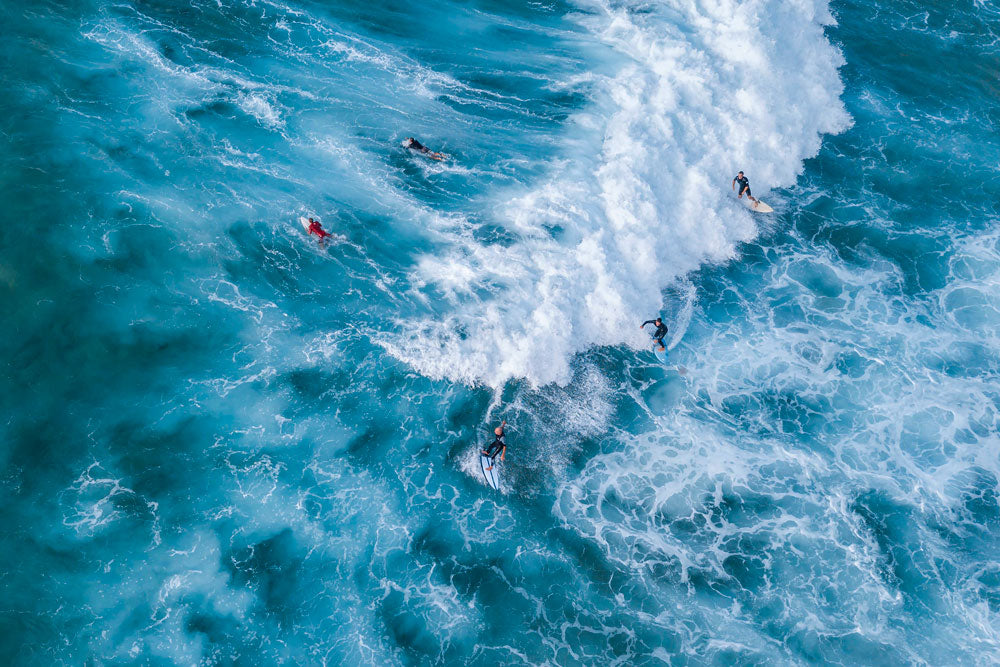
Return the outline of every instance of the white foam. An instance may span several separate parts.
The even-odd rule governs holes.
[[[161,80],[159,88],[150,92],[150,100],[164,108],[180,104],[181,98],[187,98],[189,104],[200,97],[203,102],[225,98],[266,128],[280,130],[284,128],[287,110],[276,100],[279,94],[290,92],[307,99],[312,97],[310,92],[269,83],[239,74],[231,61],[198,45],[192,37],[181,31],[138,12],[132,19],[139,24],[138,28],[120,20],[105,19],[84,31],[85,37],[103,46],[118,57],[142,64]],[[167,30],[182,44],[183,51],[196,52],[201,58],[218,64],[210,65],[183,66],[172,61],[161,54],[154,40],[149,37],[146,29]],[[178,122],[184,122],[182,115],[175,115]],[[163,82],[171,82],[173,86],[164,86]]]
[[[120,480],[109,475],[99,462],[95,461],[87,467],[69,487],[60,493],[60,501],[64,508],[63,525],[73,529],[79,536],[90,536],[98,534],[113,524],[127,517],[141,521],[148,521],[150,525],[151,549],[161,543],[158,503],[147,499],[133,490],[122,485]],[[145,506],[145,512],[137,508]]]
[[[705,303],[692,316],[700,340],[689,350],[695,368],[679,406],[664,413],[648,403],[654,392],[630,385],[623,388],[648,412],[654,427],[642,435],[622,434],[620,447],[592,457],[578,475],[563,478],[552,513],[644,583],[660,599],[671,600],[645,569],[665,564],[681,582],[694,573],[728,579],[727,559],[736,556],[758,559],[767,575],[753,593],[756,602],[778,599],[801,629],[850,627],[866,640],[890,645],[913,662],[925,661],[942,645],[994,651],[996,630],[981,621],[981,597],[949,594],[958,580],[975,588],[982,561],[975,548],[961,554],[950,540],[963,540],[965,527],[983,521],[968,505],[1000,476],[992,355],[998,347],[995,327],[970,326],[952,307],[952,295],[974,276],[978,283],[976,307],[996,300],[1000,260],[996,231],[969,235],[950,229],[948,284],[912,298],[900,295],[901,269],[874,256],[860,265],[840,257],[831,247],[801,239],[783,248],[740,318],[706,327]],[[886,548],[858,511],[870,494],[886,499],[887,509],[874,508],[873,514],[907,512],[905,538],[889,538],[910,551],[917,570],[926,562],[944,563],[951,574],[941,576],[930,566],[916,577],[939,605],[924,645],[890,621],[906,614],[907,592],[885,568]],[[716,641],[751,641],[759,631],[750,614],[700,608],[720,631]],[[776,307],[790,301],[806,316],[782,325]],[[830,605],[819,582],[827,581],[842,600],[862,600],[856,605]],[[962,295],[958,313],[970,310]]]
[[[407,341],[386,348],[428,376],[496,386],[513,377],[525,377],[534,385],[569,382],[573,355],[595,345],[646,345],[636,325],[661,310],[663,288],[702,263],[731,258],[737,243],[755,236],[755,219],[732,198],[731,179],[738,169],[746,171],[757,194],[793,183],[804,159],[818,152],[821,133],[842,131],[850,121],[838,98],[843,88],[836,71],[843,57],[823,36],[823,25],[832,21],[824,1],[759,0],[702,7],[682,0],[671,0],[661,12],[643,14],[634,3],[582,3],[579,21],[603,47],[616,72],[587,83],[594,95],[594,106],[572,119],[566,145],[575,147],[545,183],[512,199],[510,192],[498,193],[497,218],[521,238],[510,247],[480,244],[462,230],[440,230],[451,246],[419,262],[413,277],[417,288],[445,295],[451,309],[444,315],[407,326]]]

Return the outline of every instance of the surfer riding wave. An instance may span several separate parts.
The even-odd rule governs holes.
[[[639,328],[643,330],[645,326],[649,324],[655,324],[656,328],[652,336],[654,341],[659,344],[659,351],[665,351],[665,345],[663,341],[664,336],[668,333],[668,328],[662,321],[660,317],[658,317],[653,320],[649,320],[644,322]]]
[[[495,463],[496,456],[499,454],[501,461],[505,460],[506,444],[504,432],[504,428],[506,421],[504,420],[500,426],[494,429],[495,439],[486,450],[481,450],[483,455],[489,458],[491,465],[484,470],[491,471]]]

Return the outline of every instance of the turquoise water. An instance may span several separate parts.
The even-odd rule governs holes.
[[[1000,662],[999,212],[1000,14],[993,4],[835,1],[611,2],[172,2],[0,3],[5,94],[0,100],[2,358],[3,364],[0,656],[5,664],[991,664]],[[500,494],[484,486],[476,453],[501,418],[510,426]],[[669,323],[670,369],[657,362],[637,324],[660,312]],[[774,215],[753,215],[732,197],[729,180],[741,168]],[[336,237],[325,248],[303,235],[297,216],[316,214]],[[451,157],[440,164],[407,153],[399,144],[408,135]]]

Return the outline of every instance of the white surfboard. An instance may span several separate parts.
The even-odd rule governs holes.
[[[308,236],[309,232],[309,229],[310,225],[309,221],[307,217],[299,217],[299,221],[305,230]]]
[[[744,198],[743,200],[746,206],[750,209],[756,212],[761,213],[770,213],[774,211],[770,206],[763,202],[759,200],[755,203],[747,198]]]
[[[488,456],[480,454],[480,460],[483,473],[488,485],[495,490],[499,491],[499,483],[498,470],[496,465],[496,461],[491,462],[491,460]],[[492,464],[492,469],[488,470],[487,468],[491,467]]]

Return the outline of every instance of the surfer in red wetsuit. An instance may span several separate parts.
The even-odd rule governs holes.
[[[321,244],[325,238],[333,236],[332,234],[324,230],[320,222],[308,217],[309,224],[308,231],[309,235],[316,235]]]
[[[506,448],[506,445],[503,426],[504,427],[507,421],[503,420],[501,425],[494,430],[496,438],[487,450],[481,450],[483,455],[488,456],[491,461],[491,465],[484,470],[489,471],[495,466],[495,457],[499,454],[502,461],[504,460]]]

